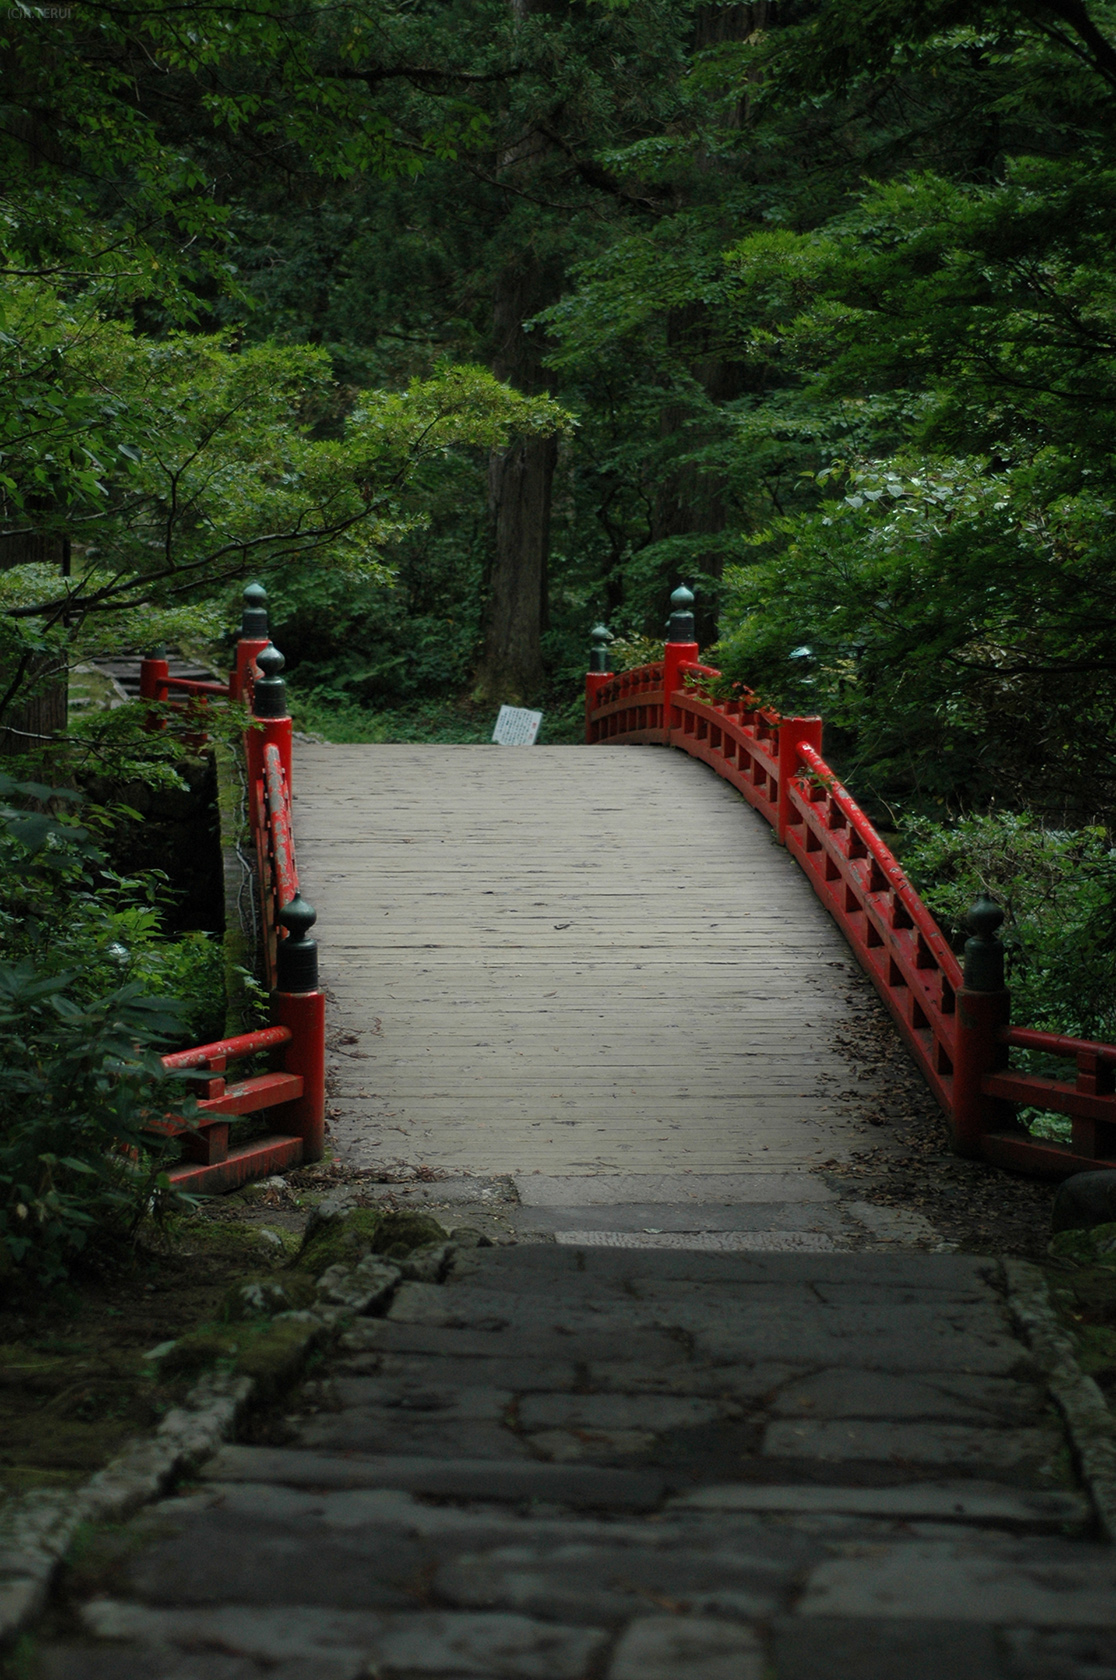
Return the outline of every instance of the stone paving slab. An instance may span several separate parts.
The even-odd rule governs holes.
[[[355,1320],[289,1415],[286,1446],[226,1446],[189,1488],[108,1535],[96,1595],[69,1605],[58,1638],[44,1640],[34,1680],[503,1680],[1109,1680],[1116,1676],[1116,1552],[1093,1541],[1091,1504],[1073,1483],[1066,1443],[1034,1360],[1015,1332],[997,1267],[954,1255],[724,1255],[574,1250],[543,1244],[458,1253],[443,1284],[400,1284],[388,1316]]]

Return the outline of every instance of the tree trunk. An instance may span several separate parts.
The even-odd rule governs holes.
[[[477,676],[477,695],[493,703],[520,704],[534,696],[543,678],[541,635],[545,627],[551,493],[557,450],[555,438],[516,442],[506,451],[493,453],[488,471],[493,553],[483,655]]]
[[[552,486],[557,459],[556,439],[515,441],[507,450],[492,452],[489,469],[490,563],[488,573],[488,597],[483,620],[483,648],[474,683],[474,698],[493,704],[520,704],[536,695],[544,677],[541,638],[547,624],[547,584]],[[561,278],[557,263],[540,260],[534,245],[530,215],[521,204],[512,213],[522,220],[515,257],[505,263],[496,281],[493,314],[493,373],[529,396],[550,389],[551,382],[542,364],[546,346],[541,333],[524,331],[524,323],[558,296]],[[550,154],[551,144],[529,126],[501,158],[500,173],[520,186],[530,181]],[[554,9],[553,0],[509,0],[517,21],[535,12]]]

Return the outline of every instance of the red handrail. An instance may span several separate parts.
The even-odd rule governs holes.
[[[702,688],[722,673],[698,662],[696,643],[667,641],[662,660],[616,674],[597,670],[586,678],[586,742],[671,744],[701,759],[732,784],[770,823],[845,936],[886,1006],[949,1121],[956,1150],[1041,1176],[1062,1177],[1101,1166],[1116,1167],[1116,1047],[1008,1025],[1009,994],[966,987],[960,965],[933,917],[905,876],[897,860],[822,756],[822,719],[781,716],[744,688],[732,700],[712,699]],[[1070,1117],[1073,1141],[1067,1146],[1033,1137],[1018,1121],[1018,1111],[1029,1106]],[[1055,1080],[1008,1066],[1012,1048],[1076,1060],[1077,1081]]]
[[[324,996],[317,984],[316,945],[307,936],[315,915],[300,897],[291,814],[292,724],[278,671],[283,662],[261,632],[266,626],[266,598],[259,586],[250,586],[234,672],[225,686],[168,677],[162,657],[145,660],[141,672],[141,699],[162,700],[170,687],[250,701],[255,717],[243,737],[249,784],[248,816],[256,847],[265,968],[273,1026],[163,1056],[166,1069],[211,1075],[191,1082],[198,1099],[189,1118],[171,1114],[153,1122],[152,1130],[181,1139],[184,1159],[168,1173],[176,1188],[219,1192],[321,1157],[324,1152]],[[239,1146],[230,1146],[230,1120],[267,1111],[276,1129]],[[267,1054],[274,1061],[270,1068],[229,1084],[225,1076],[229,1061]]]

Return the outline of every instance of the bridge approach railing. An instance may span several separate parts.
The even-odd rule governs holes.
[[[152,1122],[152,1130],[178,1139],[183,1156],[168,1173],[173,1186],[213,1194],[322,1157],[324,1150],[324,1067],[325,999],[318,985],[317,944],[310,936],[316,913],[300,894],[291,819],[292,728],[281,671],[285,661],[268,637],[266,595],[259,584],[247,587],[234,667],[226,684],[173,678],[161,652],[141,664],[141,699],[181,707],[205,738],[205,710],[212,701],[243,701],[252,713],[242,739],[247,773],[247,815],[255,856],[262,956],[271,1020],[269,1027],[163,1056],[166,1068],[194,1073],[195,1112],[187,1118],[171,1114]],[[239,1143],[229,1134],[236,1118],[266,1114],[267,1131]],[[228,1064],[263,1057],[271,1066],[230,1081]],[[159,714],[152,713],[152,727],[160,727]]]
[[[586,739],[588,743],[650,743],[675,746],[702,760],[733,785],[773,828],[846,938],[878,992],[949,1121],[955,1150],[1030,1174],[1058,1178],[1101,1167],[1116,1167],[1116,1046],[1075,1039],[1012,1024],[998,929],[1004,913],[991,899],[981,899],[971,912],[963,966],[886,844],[822,756],[822,718],[780,716],[745,688],[730,699],[713,699],[702,688],[722,673],[700,663],[693,635],[693,596],[684,587],[674,592],[664,659],[616,674],[607,669],[609,632],[598,626],[586,682]],[[1065,1144],[1034,1136],[1018,1118],[1027,1109],[1069,1117],[1072,1138]],[[1012,1065],[1014,1051],[1074,1063],[1073,1078],[1057,1078]]]

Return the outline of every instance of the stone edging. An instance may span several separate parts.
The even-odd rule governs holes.
[[[43,1610],[54,1576],[80,1525],[92,1521],[122,1521],[165,1491],[177,1478],[200,1466],[233,1432],[237,1422],[252,1397],[256,1385],[251,1378],[209,1372],[196,1383],[183,1404],[168,1413],[153,1436],[134,1440],[120,1455],[95,1474],[81,1488],[35,1492],[6,1501],[0,1509],[0,1646],[10,1641]]]
[[[1046,1277],[1037,1265],[1008,1258],[1002,1262],[1010,1310],[1018,1330],[1029,1345],[1052,1396],[1062,1413],[1081,1478],[1092,1500],[1101,1531],[1109,1542],[1116,1542],[1116,1421],[1095,1381],[1081,1371],[1072,1337],[1061,1323],[1051,1305]]]
[[[251,1376],[209,1370],[198,1379],[182,1404],[168,1413],[153,1435],[136,1439],[81,1487],[33,1492],[0,1502],[0,1649],[7,1645],[43,1611],[58,1567],[83,1523],[123,1521],[165,1493],[177,1480],[194,1472],[233,1435],[242,1416],[254,1401],[274,1398],[267,1387]],[[325,1303],[319,1307],[278,1315],[273,1321],[292,1320],[304,1325],[303,1355],[337,1333],[352,1315],[343,1307]],[[396,1282],[401,1273],[393,1267]]]
[[[182,1405],[170,1411],[152,1436],[139,1438],[79,1488],[39,1491],[0,1501],[0,1650],[9,1643],[44,1610],[54,1577],[82,1523],[122,1521],[161,1496],[181,1478],[192,1473],[232,1437],[243,1414],[253,1402],[275,1399],[272,1387],[253,1376],[208,1371],[195,1383]],[[356,1266],[334,1265],[318,1280],[318,1305],[276,1314],[270,1322],[299,1325],[301,1358],[335,1336],[359,1313],[386,1311],[402,1278],[440,1282],[459,1245],[447,1242],[412,1262],[389,1263],[370,1256]],[[333,1214],[345,1211],[342,1201],[322,1204]]]

